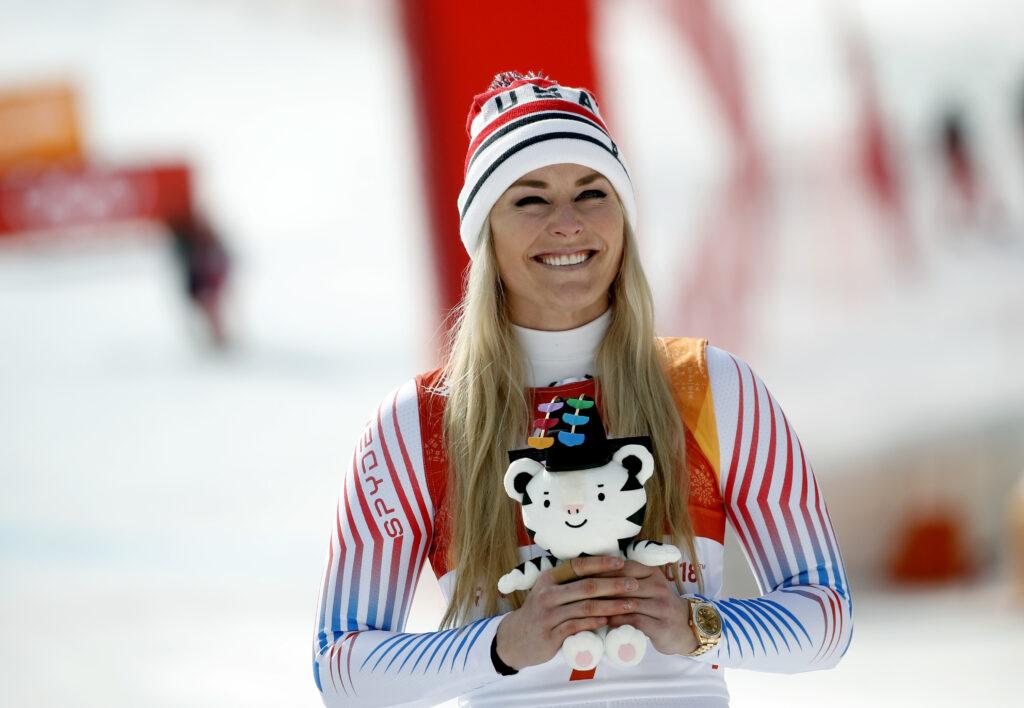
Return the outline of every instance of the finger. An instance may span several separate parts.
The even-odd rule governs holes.
[[[640,579],[648,577],[660,572],[660,566],[646,566],[636,561],[626,560],[622,568],[614,571],[607,571],[600,574],[596,577],[627,576]]]
[[[631,606],[630,611],[634,614],[643,616],[660,623],[665,623],[674,619],[668,610],[666,604],[654,599],[633,597],[612,600],[612,602],[620,602],[624,603],[629,600]],[[620,612],[614,614],[618,615],[625,614]]]
[[[646,577],[636,578],[639,583],[637,591],[627,593],[633,597],[647,598],[658,600],[669,604],[670,600],[676,599],[680,596],[676,593],[674,586],[656,569],[656,572]]]
[[[601,573],[621,570],[624,566],[624,559],[614,556],[586,556],[571,559],[570,563],[575,573],[580,577],[592,576]]]
[[[616,570],[622,567],[623,559],[612,556],[587,556],[570,559],[569,563],[564,563],[543,573],[538,581],[555,585],[571,582],[579,578]]]
[[[637,589],[626,593],[631,597],[648,599],[667,603],[667,599],[671,599],[667,585],[660,576],[655,577],[641,578],[635,579],[638,584]]]
[[[579,580],[554,588],[552,594],[555,605],[563,605],[580,600],[593,597],[610,597],[624,595],[639,589],[639,581],[633,578],[604,578],[586,577]]]
[[[626,613],[608,617],[608,622],[609,628],[613,628],[625,625],[629,625],[641,631],[650,638],[657,625],[649,616],[638,613]]]
[[[567,637],[583,631],[592,631],[608,623],[608,618],[604,617],[588,617],[568,620],[554,627],[551,633],[554,638],[561,642]]]
[[[571,619],[595,616],[609,616],[638,611],[636,600],[619,598],[609,600],[593,598],[583,600],[563,605],[552,610],[552,617],[555,624]]]
[[[660,566],[648,566],[633,560],[626,560],[623,570],[635,575],[638,577],[647,577],[659,571]]]
[[[570,562],[557,566],[550,571],[550,577],[553,582],[560,585],[569,582],[573,581],[579,578]]]

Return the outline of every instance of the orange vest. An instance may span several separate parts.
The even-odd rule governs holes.
[[[682,338],[659,338],[666,351],[666,369],[676,406],[684,426],[689,486],[688,508],[695,535],[724,543],[725,509],[719,490],[719,448],[713,403],[705,355],[706,339]],[[428,487],[435,509],[434,532],[428,557],[438,579],[448,572],[448,549],[451,525],[450,509],[447,503],[448,465],[442,440],[444,407],[448,398],[435,390],[441,385],[441,368],[416,376],[424,465]],[[585,394],[598,399],[594,381],[589,379],[553,388],[541,387],[531,389],[535,406],[550,399],[553,390],[563,397],[576,397]],[[526,547],[531,543],[520,521],[519,544]]]

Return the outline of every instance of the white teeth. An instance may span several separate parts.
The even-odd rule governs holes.
[[[548,256],[540,256],[540,260],[547,265],[560,266],[573,265],[581,263],[589,258],[589,252],[580,252],[575,254],[556,255]]]

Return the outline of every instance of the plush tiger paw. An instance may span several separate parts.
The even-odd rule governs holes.
[[[529,590],[535,582],[536,578],[532,578],[527,574],[517,568],[502,576],[498,582],[498,588],[501,593],[508,594],[518,590]]]
[[[541,574],[555,566],[557,559],[553,556],[547,555],[533,558],[519,565],[511,571],[500,578],[498,584],[498,590],[505,595],[515,591],[524,591],[532,588]]]
[[[648,640],[644,633],[630,625],[622,625],[609,631],[604,639],[604,654],[611,663],[621,666],[634,666],[640,663],[646,651]]]
[[[602,657],[605,645],[601,638],[592,631],[584,631],[568,637],[564,640],[561,651],[568,664],[575,670],[589,670],[595,668]]]
[[[681,551],[675,545],[657,543],[652,541],[639,540],[633,542],[627,549],[626,554],[627,558],[648,566],[659,566],[670,563],[678,563],[682,557]]]

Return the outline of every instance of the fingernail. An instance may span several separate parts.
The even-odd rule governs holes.
[[[612,563],[612,567],[617,568],[622,568],[624,563],[622,558],[614,558]]]
[[[626,580],[626,589],[630,591],[638,589],[638,584],[636,580],[632,579]]]

